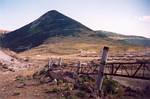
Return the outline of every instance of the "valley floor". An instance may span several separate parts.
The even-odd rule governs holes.
[[[25,68],[16,70],[14,71],[4,70],[6,71],[0,71],[0,99],[51,99],[49,98],[56,99],[63,99],[67,98],[63,96],[66,94],[71,94],[68,92],[69,93],[57,92],[57,90],[53,93],[48,91],[50,90],[49,88],[53,86],[57,86],[53,83],[55,82],[47,83],[42,83],[38,80],[37,79],[33,79],[33,74],[37,71],[45,66],[48,62],[48,54],[47,56],[43,56],[37,55],[37,57],[31,57],[27,60],[24,60],[23,63],[24,65],[25,63],[30,66],[26,66]],[[121,84],[127,87],[133,88],[135,90],[143,88],[147,85],[150,87],[150,81],[136,80],[129,79],[125,78],[113,77],[113,79],[117,81]],[[76,54],[75,55],[57,56],[51,56],[51,58],[56,58],[63,57],[65,62],[69,62],[74,61],[76,62],[80,60],[81,61],[83,62],[95,59],[98,59],[98,57],[90,57],[86,56],[82,57]],[[150,96],[137,95],[137,94],[135,95],[127,96],[123,96],[122,99],[149,99],[150,97]],[[84,97],[82,97],[72,96],[74,97],[68,99],[79,99]],[[71,91],[69,92],[76,93],[80,90],[73,90],[75,91]],[[106,99],[114,99],[111,95],[110,97],[106,97]],[[89,97],[87,92],[86,95],[85,99],[89,98]],[[22,62],[21,62],[16,65],[22,64]],[[91,97],[91,99],[95,98],[96,97]],[[32,63],[32,65],[30,65],[28,64]],[[119,97],[118,99],[120,99]],[[110,98],[111,97],[113,98]]]

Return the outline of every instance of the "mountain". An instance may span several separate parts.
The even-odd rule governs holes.
[[[99,51],[99,48],[105,46],[103,45],[108,46],[115,49],[120,48],[124,48],[126,49],[132,47],[133,49],[135,44],[130,43],[127,42],[130,37],[116,34],[103,31],[94,31],[75,20],[66,16],[55,10],[52,10],[41,16],[41,17],[34,21],[14,31],[8,33],[4,35],[1,39],[1,45],[2,47],[7,48],[16,52],[21,52],[31,50],[29,51],[40,53],[77,53],[81,51],[82,50],[90,50]],[[127,39],[117,39],[113,39],[116,37],[126,37]],[[140,40],[136,39],[135,39],[137,43],[141,42],[140,46],[143,44]],[[143,39],[146,40],[148,39],[140,37]]]
[[[31,23],[19,29],[9,33],[8,35],[7,33],[3,39],[2,44],[3,42],[3,47],[10,48],[11,50],[18,51],[22,51],[26,49],[26,47],[34,47],[39,45],[46,41],[47,39],[58,36],[70,36],[79,37],[81,33],[82,35],[82,36],[93,32],[92,30],[78,22],[58,12],[54,10],[50,11],[45,14],[38,19]]]

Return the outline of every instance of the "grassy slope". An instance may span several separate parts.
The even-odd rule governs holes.
[[[93,38],[89,37],[85,38],[87,37],[82,38],[68,37],[61,38],[59,37],[54,37],[56,38],[48,39],[50,40],[46,42],[48,43],[45,43],[37,47],[33,48],[30,50],[23,52],[23,54],[35,55],[44,54],[49,54],[62,55],[75,54],[80,53],[81,50],[88,51],[93,51],[99,53],[99,50],[103,48],[105,46],[109,46],[110,48],[110,50],[113,54],[113,52],[124,51],[139,50],[143,49],[143,47],[137,46],[135,46],[127,44],[118,43],[117,41],[106,38],[104,40],[104,38],[102,39],[98,37]]]

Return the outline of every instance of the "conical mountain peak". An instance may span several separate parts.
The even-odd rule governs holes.
[[[47,14],[61,14],[59,11],[55,10],[51,10],[46,13]]]
[[[52,10],[50,11],[49,11],[42,16],[40,17],[48,17],[49,16],[50,17],[57,18],[57,16],[65,16],[56,10]]]
[[[71,36],[78,37],[83,36],[88,34],[93,33],[93,31],[87,27],[75,20],[71,18],[66,16],[55,10],[50,10],[52,11],[49,11],[40,17],[36,20],[25,26],[19,29],[9,33],[4,37],[2,42],[3,42],[4,47],[9,48],[15,51],[23,51],[27,49],[25,48],[31,47],[29,48],[35,47],[41,44],[42,44],[49,39],[50,39],[57,36],[58,37],[67,36]]]

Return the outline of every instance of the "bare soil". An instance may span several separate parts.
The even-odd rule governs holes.
[[[14,58],[15,62],[14,63],[16,67],[18,66],[18,68],[12,68],[15,70],[13,71],[8,70],[4,71],[1,71],[0,69],[0,99],[52,99],[63,99],[67,98],[63,96],[66,94],[73,94],[80,90],[77,90],[71,91],[67,93],[59,92],[48,92],[52,89],[49,89],[53,86],[57,87],[57,86],[54,82],[48,83],[42,83],[38,80],[37,79],[33,79],[33,77],[32,75],[37,71],[45,66],[45,64],[47,64],[49,56],[47,55],[40,55],[29,57],[28,61],[15,58],[2,52],[0,52],[1,58],[8,62],[12,62],[12,58]],[[150,81],[136,80],[129,79],[116,77],[112,77],[121,84],[125,86],[130,87],[136,90],[138,89],[138,88],[142,90],[143,89],[148,85],[149,86],[150,85]],[[74,61],[76,62],[79,60],[84,61],[82,62],[88,61],[94,59],[98,59],[98,57],[81,57],[77,54],[73,54],[75,55],[68,55],[56,56],[54,55],[49,57],[53,58],[57,58],[61,57],[63,58],[65,62],[70,62]],[[123,96],[122,99],[149,99],[150,97],[150,96],[130,96],[126,95],[128,96]],[[80,99],[81,97],[74,96],[70,98],[67,99]],[[106,98],[112,99],[114,98],[109,98],[113,96],[110,96]],[[22,55],[23,57],[20,58],[28,57]],[[84,98],[87,99],[86,95]],[[22,54],[18,55],[20,57],[21,55]],[[90,98],[94,98],[96,97],[92,97]],[[88,93],[85,94],[88,95]]]

